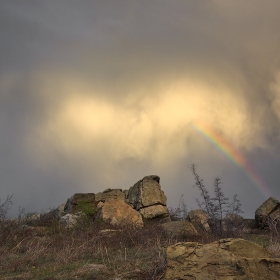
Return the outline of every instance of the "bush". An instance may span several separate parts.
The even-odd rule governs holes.
[[[79,201],[78,209],[84,214],[88,216],[93,217],[96,215],[96,209],[94,209],[92,203],[90,203],[86,201],[81,201],[80,203]]]
[[[270,238],[269,243],[268,249],[272,252],[272,256],[275,257],[280,257],[280,215],[278,214],[274,216],[275,217],[270,216],[267,218],[265,224],[268,226]]]
[[[9,196],[8,195],[6,199],[2,204],[1,201],[1,197],[0,200],[0,221],[3,220],[5,220],[7,217],[8,211],[10,210],[12,203],[12,199],[13,195]]]
[[[180,198],[179,203],[177,207],[169,207],[168,210],[171,221],[175,221],[186,220],[188,215],[188,210],[182,195]]]
[[[203,180],[199,175],[196,170],[197,166],[193,163],[190,168],[193,174],[195,179],[195,183],[193,187],[197,187],[199,190],[202,198],[202,202],[197,199],[198,206],[204,211],[208,213],[209,217],[209,223],[211,227],[213,232],[221,236],[224,232],[224,228],[223,221],[228,214],[231,217],[238,217],[238,214],[242,213],[240,200],[238,199],[236,193],[234,196],[232,202],[229,202],[229,198],[225,196],[222,190],[221,185],[221,178],[216,177],[214,181],[214,195],[215,196],[211,197],[208,190],[205,186]],[[228,227],[226,231],[229,231]]]

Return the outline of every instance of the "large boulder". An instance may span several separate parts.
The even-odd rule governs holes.
[[[144,218],[153,218],[168,217],[168,211],[166,207],[166,197],[164,193],[161,189],[160,183],[160,177],[156,175],[151,175],[145,177],[132,186],[126,194],[126,202],[142,214]]]
[[[266,280],[268,279],[273,280],[280,279],[280,259],[271,258],[270,253],[263,248],[263,247],[251,242],[241,239],[222,239],[222,240],[209,244],[200,244],[196,242],[181,242],[167,248],[166,256],[167,260],[167,270],[163,279],[168,280],[177,280],[194,279],[198,280],[213,279],[220,280],[224,279],[239,280],[251,279]]]
[[[153,205],[151,206],[139,209],[139,213],[143,216],[144,219],[150,219],[161,218],[165,218],[169,216],[168,210],[166,206],[160,205]]]
[[[182,236],[189,236],[187,237],[193,236],[197,236],[199,235],[197,231],[193,225],[190,222],[186,221],[172,221],[162,224],[161,226],[166,234],[169,236],[175,237]]]
[[[123,200],[119,199],[109,199],[109,200],[102,204],[97,205],[99,208],[96,219],[102,219],[104,222],[114,226],[132,226],[141,227],[143,226],[143,222],[141,214],[134,209],[129,205],[124,202]]]
[[[142,179],[135,184],[129,189],[127,201],[134,209],[138,210],[144,207],[160,204],[166,206],[166,197],[164,193],[161,189],[161,187],[159,183],[160,179],[160,177],[155,175],[150,175],[152,176],[147,176]]]
[[[255,216],[256,226],[258,226],[258,227],[263,225],[268,217],[270,215],[279,208],[280,208],[280,204],[278,200],[276,199],[277,198],[271,197],[265,201],[255,212]]]
[[[200,209],[195,209],[197,210],[193,210],[189,211],[187,218],[194,226],[198,231],[209,232],[211,231],[211,229],[208,222],[209,218],[209,214],[204,211]]]

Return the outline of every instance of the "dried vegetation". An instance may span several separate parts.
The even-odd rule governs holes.
[[[212,199],[203,184],[203,180],[198,175],[193,164],[192,171],[195,176],[196,185],[201,192],[203,201],[199,203],[200,207],[209,212],[212,233],[201,231],[198,236],[171,236],[164,233],[159,221],[152,221],[146,222],[144,228],[135,228],[131,227],[121,228],[111,227],[99,221],[94,221],[92,216],[82,216],[74,228],[63,228],[53,211],[42,215],[37,219],[32,219],[30,214],[20,215],[19,219],[11,220],[6,219],[7,213],[12,203],[10,195],[0,206],[0,271],[1,279],[36,279],[40,280],[57,279],[85,279],[89,280],[100,279],[124,280],[133,279],[153,280],[162,279],[166,269],[165,251],[167,247],[182,241],[196,241],[202,243],[210,243],[221,238],[234,237],[240,237],[257,243],[271,250],[275,258],[280,256],[280,234],[279,218],[267,220],[267,231],[257,232],[246,232],[239,226],[238,218],[232,215],[227,225],[220,222],[231,208],[232,214],[237,214],[241,212],[239,202],[235,197],[232,203],[228,203],[221,190],[219,180],[215,182],[215,195]],[[177,208],[169,209],[171,218],[175,220],[186,220],[188,212],[182,197]]]

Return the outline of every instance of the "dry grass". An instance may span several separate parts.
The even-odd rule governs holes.
[[[100,222],[94,222],[91,218],[85,217],[80,219],[78,224],[72,229],[62,228],[54,215],[42,215],[41,219],[21,222],[4,220],[0,221],[0,271],[1,279],[77,279],[123,280],[134,279],[153,280],[162,279],[166,268],[165,249],[169,246],[181,241],[196,241],[202,243],[210,243],[221,238],[234,237],[239,237],[253,241],[275,252],[275,256],[279,256],[280,248],[278,243],[269,243],[270,238],[269,231],[266,235],[245,233],[241,230],[236,230],[236,227],[224,232],[222,236],[203,232],[198,236],[191,239],[187,236],[167,236],[157,222],[146,224],[144,228],[113,228]]]
[[[164,273],[165,269],[165,248],[170,245],[178,241],[187,241],[170,238],[164,235],[158,224],[149,225],[142,229],[136,228],[120,228],[116,230],[106,231],[101,231],[110,227],[101,223],[94,222],[86,218],[73,229],[66,229],[59,227],[58,221],[50,220],[27,226],[10,221],[1,222],[0,231],[0,271],[1,279],[117,279],[160,279]]]

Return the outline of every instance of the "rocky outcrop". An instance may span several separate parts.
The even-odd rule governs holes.
[[[164,193],[161,189],[160,183],[160,177],[155,175],[150,175],[152,176],[147,176],[142,179],[132,186],[129,190],[127,194],[126,202],[142,214],[144,218],[148,218],[168,217],[168,211],[166,205],[166,197]]]
[[[209,244],[202,245],[196,242],[181,242],[167,248],[166,256],[167,260],[167,270],[163,279],[167,280],[190,279],[202,280],[209,279],[217,280],[228,279],[237,280],[254,279],[273,280],[280,279],[280,259],[271,258],[270,253],[260,246],[254,243],[241,239],[222,239],[222,240]]]
[[[112,199],[123,202],[130,206],[140,213],[144,219],[163,219],[169,217],[168,210],[166,206],[166,197],[159,183],[161,177],[154,175],[144,177],[128,190],[116,189],[107,189],[104,191],[96,194],[92,193],[77,193],[68,199],[63,209],[60,207],[55,210],[58,218],[59,218],[68,213],[73,214],[80,212],[94,217],[97,211],[104,206],[102,204]],[[123,203],[119,206],[122,207]]]
[[[161,226],[166,234],[169,236],[176,237],[181,236],[189,236],[187,237],[193,236],[197,236],[199,235],[197,231],[193,225],[190,222],[186,221],[172,221],[162,224]]]
[[[271,197],[268,199],[256,210],[255,215],[256,226],[258,226],[258,227],[263,225],[268,217],[269,216],[278,209],[280,208],[280,204],[279,202],[276,198],[272,197]]]
[[[211,229],[208,222],[209,218],[209,215],[204,211],[200,209],[195,209],[197,210],[191,210],[188,214],[187,219],[193,224],[197,231],[211,232]]]
[[[132,226],[141,227],[143,226],[143,222],[142,217],[139,212],[138,212],[129,205],[124,202],[123,200],[117,199],[109,199],[109,200],[102,204],[97,205],[99,208],[96,219],[102,219],[104,222],[114,226]]]

